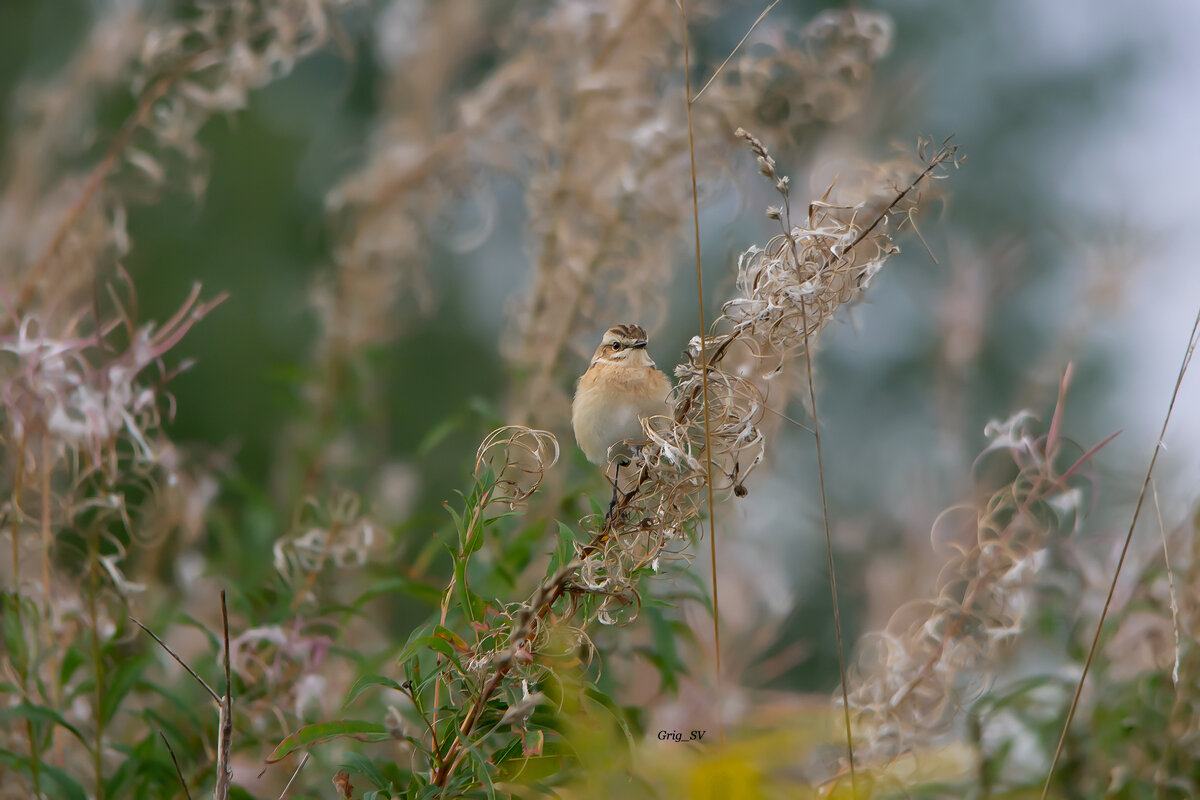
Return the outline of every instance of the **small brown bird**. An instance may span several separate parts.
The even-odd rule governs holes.
[[[589,461],[596,464],[606,464],[610,447],[623,441],[638,444],[645,442],[641,419],[667,413],[666,399],[671,389],[670,381],[656,366],[646,350],[648,344],[646,331],[638,325],[625,324],[610,328],[605,334],[591,361],[590,366],[578,382],[572,408],[572,423],[576,440]]]

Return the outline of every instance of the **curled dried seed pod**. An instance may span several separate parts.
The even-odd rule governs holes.
[[[495,477],[495,491],[491,498],[492,502],[506,502],[511,505],[524,501],[538,489],[544,479],[546,471],[558,461],[560,450],[556,437],[550,432],[517,425],[500,428],[489,434],[478,447],[474,470],[477,476],[487,468]]]

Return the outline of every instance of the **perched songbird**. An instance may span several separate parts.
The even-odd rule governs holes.
[[[646,350],[647,338],[645,330],[638,325],[626,324],[610,328],[605,334],[591,361],[590,366],[578,382],[572,408],[572,423],[577,443],[591,463],[606,464],[609,448],[623,440],[637,445],[645,441],[641,419],[667,413],[666,399],[671,388],[668,378],[658,369]]]

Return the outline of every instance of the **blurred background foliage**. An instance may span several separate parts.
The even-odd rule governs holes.
[[[876,4],[895,22],[894,47],[877,69],[869,105],[835,127],[864,152],[883,157],[922,134],[953,135],[969,157],[946,196],[922,220],[923,243],[909,234],[866,300],[823,337],[818,373],[830,495],[847,639],[880,626],[933,575],[927,562],[929,530],[939,511],[971,494],[970,468],[985,442],[984,424],[1027,406],[1048,421],[1063,368],[1073,360],[1076,375],[1067,406],[1068,434],[1086,448],[1131,420],[1114,418],[1103,400],[1119,390],[1128,339],[1106,329],[1138,269],[1139,241],[1116,220],[1070,202],[1061,168],[1093,133],[1112,122],[1156,54],[1142,27],[1103,36],[1035,3],[980,4],[911,0]],[[485,175],[497,216],[483,239],[467,250],[459,244],[477,223],[470,203],[450,204],[429,233],[432,304],[427,313],[399,311],[398,333],[337,375],[343,393],[323,421],[305,397],[309,382],[335,379],[312,363],[319,328],[308,296],[331,261],[335,238],[325,206],[328,190],[364,163],[381,114],[387,71],[381,63],[383,20],[404,2],[363,4],[344,19],[350,58],[327,50],[301,61],[291,75],[252,94],[247,111],[209,119],[199,134],[212,166],[202,196],[177,187],[152,204],[131,206],[128,227],[135,246],[123,263],[134,280],[142,319],[168,318],[196,280],[230,298],[189,334],[180,351],[197,363],[171,384],[180,411],[167,428],[170,438],[222,476],[205,550],[222,575],[255,603],[269,604],[273,544],[290,523],[304,480],[288,462],[298,448],[325,446],[353,430],[340,477],[373,495],[398,494],[389,524],[400,536],[388,559],[416,559],[446,518],[442,505],[464,486],[477,441],[504,419],[509,370],[500,356],[506,309],[531,281],[526,211],[509,178]],[[742,563],[789,612],[767,649],[784,666],[757,679],[761,687],[827,694],[838,680],[811,436],[786,424],[770,454],[770,469],[751,482],[753,507],[728,506],[721,521],[746,545],[724,556]],[[5,0],[0,5],[0,105],[12,109],[16,95],[61,68],[79,44],[99,3],[80,0]],[[761,211],[771,200],[745,158],[741,171],[702,188],[701,222],[710,320],[730,293],[737,254],[771,230]],[[676,241],[666,320],[651,347],[660,365],[671,365],[698,327],[688,237]],[[694,76],[709,75],[760,14],[761,6],[733,1],[694,26]],[[831,180],[821,156],[839,152],[820,122],[796,142],[768,142],[801,203]],[[1137,437],[1115,443],[1100,462],[1099,518],[1127,505],[1146,451]],[[488,9],[483,34],[457,44],[474,49],[456,80],[475,87],[496,70],[501,43],[487,35],[528,4],[501,2]],[[762,27],[793,30],[834,3],[781,2]],[[131,99],[119,94],[102,101],[100,144],[129,113]],[[566,459],[573,489],[603,495],[603,486],[574,454]],[[402,639],[427,608],[388,604],[392,631]],[[566,389],[587,364],[575,357],[556,378]],[[0,119],[0,149],[12,136],[6,116]],[[395,569],[385,560],[372,567],[378,577]],[[798,400],[788,413],[806,417]]]
[[[829,440],[838,453],[828,464],[833,515],[863,532],[857,541],[844,536],[847,618],[852,632],[862,625],[862,551],[914,535],[913,524],[960,498],[967,489],[966,469],[983,444],[983,424],[1030,402],[1044,415],[1066,359],[1078,362],[1071,427],[1084,442],[1110,431],[1113,422],[1089,420],[1088,399],[1113,390],[1112,354],[1100,344],[1061,353],[1055,348],[1073,323],[1090,327],[1104,311],[1084,294],[1092,280],[1072,252],[1105,222],[1075,217],[1053,186],[1063,148],[1110,112],[1148,54],[1136,41],[1113,41],[1080,62],[1055,63],[1023,36],[1010,7],[912,1],[885,7],[895,23],[894,49],[880,70],[865,130],[875,132],[867,147],[882,155],[922,134],[953,135],[968,151],[968,179],[956,181],[945,213],[922,231],[940,265],[913,239],[885,270],[867,303],[828,337],[819,375]],[[200,141],[211,156],[211,173],[203,197],[172,191],[154,204],[131,207],[129,229],[136,246],[125,262],[137,288],[143,319],[167,318],[196,279],[231,299],[188,337],[187,352],[197,363],[172,384],[181,412],[168,428],[173,440],[228,454],[234,480],[223,489],[241,566],[270,572],[270,548],[288,512],[249,487],[280,487],[276,461],[307,379],[316,330],[308,290],[331,256],[323,194],[363,159],[383,80],[369,14],[363,9],[346,21],[355,48],[351,61],[326,51],[300,62],[292,75],[251,95],[248,111],[207,122]],[[411,526],[415,535],[440,521],[441,504],[461,483],[465,457],[498,417],[506,373],[497,351],[506,301],[528,283],[521,210],[507,208],[481,252],[458,254],[444,245],[434,250],[435,308],[399,321],[404,334],[369,353],[380,405],[361,424],[379,451],[355,456],[365,465],[402,458],[419,477]],[[812,651],[785,681],[791,687],[823,691],[836,679],[828,594],[819,560],[799,557],[819,546],[819,505],[814,504],[815,469],[804,432],[785,431],[766,491],[792,507],[756,524],[772,548],[784,548],[797,609],[783,638],[809,638]],[[94,2],[7,0],[0,11],[0,97],[61,67],[87,30]],[[711,318],[730,287],[736,254],[765,231],[764,196],[750,174],[737,182],[738,198],[708,204],[701,214]],[[697,328],[686,241],[679,242],[667,327],[653,344],[659,363],[670,363]],[[696,75],[707,75],[735,45],[762,9],[733,2],[696,31]],[[767,26],[801,24],[828,5],[790,1],[773,10]],[[495,62],[485,40],[464,83],[475,85]],[[947,370],[947,348],[972,335],[979,337],[973,352]],[[772,142],[781,166],[798,162],[811,143],[801,140],[791,152]],[[114,99],[103,115],[115,126],[129,110],[128,99]],[[450,436],[422,452],[422,441],[456,421]],[[800,530],[776,527],[793,510],[801,521]],[[1081,324],[1070,309],[1089,304]],[[274,515],[270,521],[244,521],[254,513]]]

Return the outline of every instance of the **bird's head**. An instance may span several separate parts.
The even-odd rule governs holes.
[[[640,366],[655,367],[654,362],[646,351],[648,340],[645,329],[635,324],[622,324],[610,328],[604,335],[592,359],[593,365],[601,362],[629,366]]]

